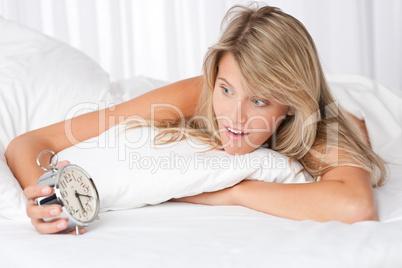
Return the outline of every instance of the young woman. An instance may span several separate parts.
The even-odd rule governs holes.
[[[190,126],[196,130],[187,129],[195,135],[208,136],[215,147],[222,147],[230,154],[242,154],[250,152],[259,146],[265,146],[299,161],[317,182],[306,184],[283,184],[254,181],[244,181],[231,188],[179,199],[181,201],[212,205],[239,205],[277,216],[299,220],[310,219],[318,221],[328,221],[335,220],[348,223],[378,219],[371,187],[383,184],[386,168],[381,160],[371,149],[354,123],[336,103],[330,92],[322,70],[314,43],[306,29],[298,20],[274,7],[237,7],[230,9],[224,20],[225,29],[218,43],[209,49],[204,62],[203,76],[181,81],[153,91],[116,106],[116,110],[103,110],[105,120],[100,120],[100,112],[94,112],[21,135],[12,141],[7,149],[6,156],[9,166],[20,183],[29,202],[27,212],[37,230],[42,233],[55,233],[65,228],[67,223],[63,219],[52,222],[44,222],[41,218],[57,216],[62,210],[58,206],[37,207],[33,201],[36,197],[50,195],[52,188],[35,186],[37,180],[42,173],[36,164],[36,158],[41,151],[48,149],[58,152],[77,143],[98,135],[116,124],[120,120],[134,115],[151,119],[151,104],[156,103],[165,103],[179,108],[182,115],[172,109],[162,107],[156,110],[154,120],[181,121],[179,117],[192,118]],[[74,143],[65,133],[66,126],[74,136]],[[198,120],[196,115],[205,115],[209,120]],[[365,125],[359,122],[363,130]]]

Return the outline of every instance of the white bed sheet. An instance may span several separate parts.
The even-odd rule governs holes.
[[[87,233],[81,236],[63,235],[40,235],[27,223],[0,219],[0,249],[1,255],[0,266],[5,267],[49,267],[53,263],[60,267],[99,267],[326,267],[402,267],[402,215],[397,215],[392,219],[382,222],[362,222],[350,225],[337,222],[320,223],[312,221],[295,221],[272,216],[238,206],[208,206],[170,202],[159,205],[129,210],[101,213],[100,219],[87,229]],[[402,179],[402,166],[390,166],[392,177]]]

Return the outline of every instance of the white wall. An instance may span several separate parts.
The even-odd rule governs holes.
[[[0,15],[4,17],[27,25],[65,42],[83,51],[95,60],[110,74],[112,81],[137,75],[144,75],[165,80],[172,81],[198,75],[201,71],[202,60],[207,48],[217,40],[220,32],[220,22],[228,8],[235,4],[250,2],[235,0],[0,0]],[[304,23],[316,42],[325,70],[330,73],[351,73],[365,75],[387,85],[402,89],[402,0],[266,0],[264,2],[281,8]]]

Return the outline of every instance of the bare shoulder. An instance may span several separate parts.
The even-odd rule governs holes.
[[[321,180],[335,180],[347,183],[359,185],[362,187],[367,187],[367,189],[371,189],[370,173],[361,167],[359,165],[353,157],[346,151],[337,147],[332,147],[325,155],[323,162],[324,165],[328,165],[326,172],[321,175]]]
[[[361,167],[358,162],[351,153],[344,149],[334,146],[317,145],[313,147],[314,156],[312,156],[314,162],[316,162],[316,168],[322,169],[324,173],[320,175],[320,180],[330,180],[345,181],[351,178],[366,181],[370,184],[370,173]]]
[[[362,135],[362,137],[365,143],[371,148],[371,146],[367,129],[366,125],[364,120],[361,120],[356,117],[353,115],[347,112],[346,113],[350,119],[351,118],[353,122],[357,125]]]

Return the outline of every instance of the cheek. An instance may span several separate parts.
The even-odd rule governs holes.
[[[219,92],[216,90],[214,90],[213,97],[213,109],[216,117],[217,116],[218,116],[222,114],[222,104],[217,93]]]
[[[282,113],[276,110],[275,110],[264,113],[261,113],[257,115],[254,116],[254,120],[250,120],[249,127],[252,128],[261,130],[262,132],[266,132],[273,133],[279,126],[285,117],[285,114]]]

